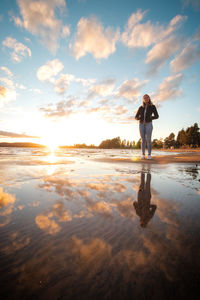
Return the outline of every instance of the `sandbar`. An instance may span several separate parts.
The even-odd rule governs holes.
[[[164,155],[156,155],[156,151],[155,154],[152,154],[152,158],[148,160],[149,159],[142,159],[138,156],[134,156],[130,158],[117,158],[113,157],[109,158],[108,157],[95,159],[96,161],[109,162],[118,162],[137,163],[160,164],[179,163],[190,163],[198,165],[200,164],[200,151],[194,151],[190,152],[186,151],[173,151],[177,153],[176,154]]]

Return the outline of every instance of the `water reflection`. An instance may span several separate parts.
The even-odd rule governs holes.
[[[135,209],[136,213],[139,217],[140,219],[140,223],[141,227],[146,227],[148,223],[154,215],[157,206],[153,204],[151,204],[151,186],[150,188],[151,180],[151,174],[149,173],[141,172],[141,182],[139,188],[137,201],[133,202],[133,205]],[[146,176],[146,182],[145,179],[145,174]]]
[[[52,158],[53,167],[52,172],[48,172],[51,166],[50,162],[42,165],[31,164],[15,166],[7,169],[6,179],[11,178],[8,185],[0,189],[0,278],[2,299],[96,299],[121,299],[172,299],[168,295],[175,295],[176,299],[183,298],[185,294],[190,299],[195,299],[189,289],[198,285],[200,263],[199,256],[199,221],[200,201],[195,188],[199,187],[199,183],[196,179],[194,188],[183,185],[191,176],[182,165],[184,177],[178,170],[182,167],[157,166],[130,164],[113,164],[108,165],[86,161],[74,159],[73,170],[66,160],[66,164],[54,163]],[[140,225],[147,228],[143,231],[138,224],[140,218]],[[21,184],[16,187],[16,182]]]

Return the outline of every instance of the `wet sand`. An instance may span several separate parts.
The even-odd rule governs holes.
[[[120,162],[135,163],[156,164],[160,164],[179,163],[189,164],[191,163],[196,164],[200,164],[200,152],[197,151],[193,152],[183,151],[180,153],[176,153],[176,154],[157,156],[159,155],[152,155],[151,161],[146,158],[147,159],[142,159],[138,156],[134,156],[131,158],[112,158],[104,157],[106,158],[94,159],[96,160],[104,162]],[[173,151],[168,151],[171,152]]]
[[[116,150],[67,150],[56,153],[49,153],[42,150],[16,149],[3,150],[0,154],[0,284],[2,299],[24,299],[111,300],[154,299],[158,300],[191,299],[199,299],[200,239],[200,165],[193,162],[199,161],[198,154],[180,153],[152,152],[156,156],[151,160],[140,161],[140,151]],[[181,164],[181,157],[185,157]]]

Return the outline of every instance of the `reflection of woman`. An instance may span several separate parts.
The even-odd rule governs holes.
[[[143,97],[143,102],[142,106],[140,106],[134,118],[140,122],[139,126],[140,134],[142,141],[142,159],[146,158],[145,157],[145,149],[146,143],[147,141],[148,155],[148,159],[151,159],[151,152],[152,146],[151,142],[152,128],[153,130],[152,121],[154,119],[158,119],[159,117],[157,110],[155,106],[151,101],[149,95],[145,94]]]
[[[145,227],[153,216],[157,207],[156,205],[152,204],[150,204],[151,198],[150,183],[151,179],[151,175],[149,172],[147,175],[147,180],[145,184],[145,173],[142,172],[141,175],[141,182],[138,193],[138,201],[133,203],[133,205],[136,211],[136,213],[140,218],[140,223],[141,227]]]

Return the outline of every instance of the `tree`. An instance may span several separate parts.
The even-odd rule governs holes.
[[[116,148],[120,148],[121,146],[121,141],[120,137],[115,137],[117,138],[109,139],[105,140],[100,143],[99,148],[108,149]]]
[[[195,124],[192,126],[187,128],[186,131],[186,139],[187,145],[191,146],[192,147],[198,147],[200,144],[200,137],[199,128],[197,123],[193,123]]]
[[[141,137],[136,144],[135,147],[135,149],[140,149],[141,147]]]
[[[152,142],[152,148],[159,149],[163,148],[163,142],[161,137],[158,141],[158,139],[154,139]]]
[[[177,137],[177,141],[176,139],[177,143],[178,148],[179,147],[187,144],[187,138],[186,133],[184,129],[183,129],[179,131]]]
[[[170,133],[170,135],[169,136],[165,138],[164,143],[164,147],[167,148],[175,147],[176,142],[175,139],[175,134],[174,133]]]

